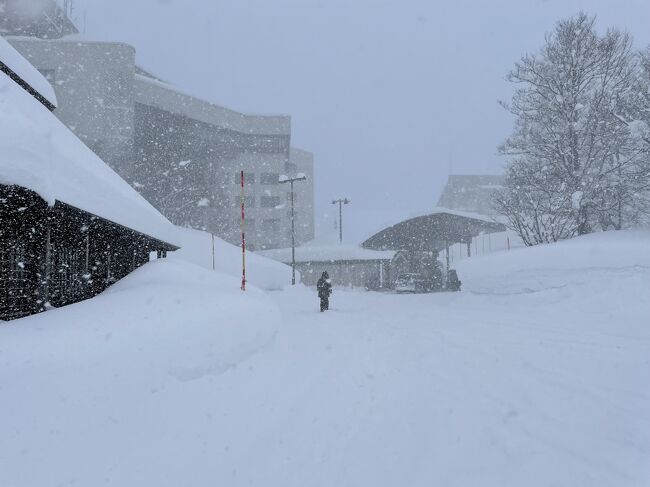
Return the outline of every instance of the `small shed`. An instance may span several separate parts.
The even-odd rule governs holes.
[[[321,246],[303,246],[295,248],[296,256],[296,268],[300,273],[302,283],[309,286],[315,286],[323,271],[328,272],[335,286],[357,287],[372,290],[378,290],[389,287],[391,262],[395,254],[395,251],[375,251],[352,245],[334,245]],[[257,252],[261,255],[291,265],[292,260],[291,248],[283,248]]]
[[[0,36],[0,319],[11,319],[76,302],[94,296],[149,260],[150,252],[155,251],[161,256],[178,248],[176,229],[156,210],[90,150],[50,112],[56,107],[56,97],[48,82]]]

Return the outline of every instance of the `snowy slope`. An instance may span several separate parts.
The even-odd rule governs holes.
[[[509,252],[503,251],[488,255],[463,260],[457,263],[458,274],[465,284],[464,289],[472,292],[502,294],[517,292],[539,292],[548,289],[589,285],[591,280],[604,273],[637,275],[646,268],[650,267],[650,231],[626,231],[624,232],[608,232],[589,235],[553,244],[541,245],[530,248],[516,248]]]
[[[101,295],[91,300],[0,326],[0,481],[1,486],[61,485],[59,480],[77,478],[83,485],[145,485],[153,464],[160,461],[163,470],[174,462],[160,457],[160,444],[182,444],[187,433],[182,425],[197,413],[196,407],[219,398],[205,396],[201,381],[225,374],[272,342],[279,324],[278,308],[261,292],[254,289],[241,293],[236,279],[207,271],[184,261],[160,260],[142,267]],[[203,449],[201,441],[195,437],[194,449],[177,453],[190,457]],[[165,424],[177,424],[180,430],[167,436]],[[128,479],[127,483],[111,484],[110,478]]]
[[[259,288],[267,290],[279,290],[291,283],[291,271],[290,267],[270,259],[249,251],[246,255],[247,267],[247,282]],[[209,270],[213,269],[212,254],[212,238],[210,233],[186,228],[177,227],[181,241],[181,249],[171,254],[170,258],[186,260]],[[242,270],[242,257],[241,248],[235,246],[215,237],[215,267],[217,271],[232,276],[241,280]],[[299,281],[299,272],[296,277]]]
[[[160,213],[101,160],[50,112],[8,77],[0,72],[0,184],[21,186],[33,190],[51,205],[60,201],[171,244],[177,244],[177,235],[175,229]]]
[[[319,314],[316,292],[300,287],[268,294],[281,308],[282,320],[264,294],[237,291],[237,281],[172,259],[144,267],[98,299],[0,326],[0,485],[27,487],[49,485],[166,486],[318,486],[573,487],[645,487],[650,484],[650,396],[647,385],[650,374],[650,259],[648,231],[590,235],[569,242],[469,259],[458,266],[464,292],[410,295],[335,290],[331,312]]]

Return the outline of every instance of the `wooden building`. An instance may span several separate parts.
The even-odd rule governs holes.
[[[148,261],[151,251],[163,256],[169,251],[177,249],[175,228],[156,210],[91,151],[50,112],[56,107],[56,98],[48,82],[4,40],[0,37],[0,320],[12,319],[69,304],[97,295],[113,283]]]

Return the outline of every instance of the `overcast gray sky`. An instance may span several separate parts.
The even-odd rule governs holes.
[[[515,61],[525,52],[537,50],[557,20],[582,10],[598,15],[599,28],[614,26],[631,31],[639,47],[650,44],[650,0],[170,0],[76,0],[79,20],[85,11],[87,33],[98,38],[125,41],[136,46],[139,63],[170,82],[223,105],[248,113],[291,114],[294,145],[315,152],[317,210],[320,215],[331,210],[331,197],[346,196],[354,200],[348,211],[364,215],[370,210],[415,211],[434,206],[452,164],[454,173],[499,173],[503,162],[496,154],[496,146],[508,135],[512,120],[497,104],[498,99],[508,99],[511,88],[503,79]]]

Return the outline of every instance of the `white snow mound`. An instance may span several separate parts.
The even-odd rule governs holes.
[[[252,252],[246,252],[247,270],[247,282],[252,285],[265,290],[280,290],[291,283],[291,267]],[[213,269],[212,256],[212,237],[210,233],[196,230],[178,227],[181,240],[181,249],[171,254],[170,258],[186,260],[209,270]],[[222,272],[241,280],[242,270],[242,255],[241,248],[228,243],[215,236],[215,267],[218,272]],[[297,272],[297,281],[300,277]]]
[[[463,290],[474,292],[496,294],[527,293],[592,284],[596,282],[603,283],[602,275],[623,276],[621,275],[640,276],[639,271],[650,269],[650,231],[639,230],[635,231],[603,232],[584,236],[552,244],[518,248],[511,251],[503,251],[479,257],[461,260],[457,265],[458,274],[463,284]]]

